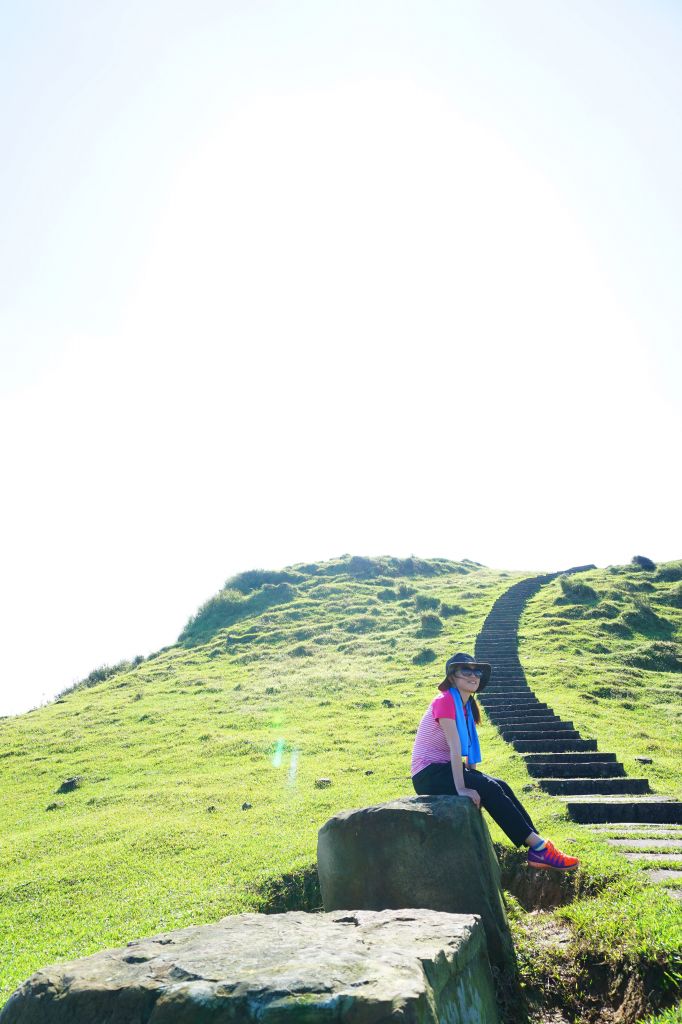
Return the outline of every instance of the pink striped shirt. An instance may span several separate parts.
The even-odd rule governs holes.
[[[439,718],[455,719],[455,710],[452,695],[447,691],[438,695],[432,702],[420,721],[412,750],[411,771],[411,777],[430,764],[437,763],[449,763],[451,759],[450,750],[443,731],[438,722]],[[465,714],[470,713],[465,705]]]

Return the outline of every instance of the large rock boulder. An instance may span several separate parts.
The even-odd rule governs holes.
[[[451,913],[480,914],[485,929],[491,963],[506,973],[515,973],[515,958],[501,891],[499,866],[487,827],[480,812],[467,797],[441,796],[404,797],[389,803],[339,813],[327,821],[318,834],[318,871],[324,908],[328,911],[346,908],[372,910],[407,908],[426,908]]]
[[[497,1024],[497,1011],[482,926],[476,918],[413,910],[322,914],[290,913],[272,916],[247,914],[226,918],[216,924],[184,929],[129,943],[126,948],[111,950],[39,971],[14,993],[0,1015],[1,1024],[218,1024],[228,1021],[267,1024],[330,1024],[387,1024],[391,1021],[420,1024]]]

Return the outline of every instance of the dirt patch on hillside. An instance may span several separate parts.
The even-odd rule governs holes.
[[[675,1003],[674,993],[664,990],[664,967],[640,969],[634,964],[616,964],[597,959],[588,950],[583,948],[569,926],[546,911],[532,911],[514,923],[515,942],[518,956],[528,1024],[634,1024],[643,1017]]]

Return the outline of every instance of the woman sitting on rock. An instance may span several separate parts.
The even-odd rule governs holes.
[[[457,653],[446,662],[446,678],[438,687],[443,693],[434,699],[419,724],[413,749],[411,774],[415,791],[420,795],[458,795],[468,797],[479,809],[483,806],[515,846],[527,845],[529,849],[527,862],[529,867],[564,871],[577,869],[579,862],[577,858],[565,855],[548,840],[541,838],[527,812],[507,783],[478,771],[481,755],[476,726],[480,721],[480,711],[473,694],[483,690],[489,681],[492,666],[477,662],[469,654]]]

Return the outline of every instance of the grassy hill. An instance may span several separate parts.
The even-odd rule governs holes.
[[[170,928],[206,922],[239,911],[314,905],[313,871],[318,828],[337,810],[410,794],[409,755],[416,725],[443,674],[444,660],[455,650],[469,650],[494,600],[513,582],[531,574],[495,572],[469,561],[345,557],[331,562],[236,576],[190,619],[177,644],[145,660],[93,672],[87,680],[46,707],[0,723],[0,794],[3,822],[0,858],[0,1000],[38,967]],[[680,606],[666,605],[678,582],[628,570],[581,575],[597,595],[569,601],[558,583],[544,589],[528,606],[522,652],[531,682],[561,713],[597,730],[601,748],[617,750],[630,771],[624,736],[636,719],[642,743],[656,744],[656,786],[674,791],[673,727],[667,713],[653,724],[638,704],[642,692],[673,693],[680,676],[675,662],[640,668],[629,657],[672,657],[680,637]],[[486,770],[503,775],[521,792],[535,820],[558,839],[579,842],[585,865],[568,915],[577,936],[591,934],[590,944],[627,964],[635,957],[675,974],[680,941],[677,908],[599,838],[586,835],[564,818],[561,806],[538,790],[523,762],[489,724],[483,724],[482,739]],[[665,638],[639,632],[629,613],[644,594],[654,615],[666,620]],[[632,918],[615,944],[600,903],[613,891]],[[522,964],[537,976],[538,962],[530,938],[519,945]],[[603,619],[586,613],[607,604],[619,609]],[[600,695],[587,680],[628,691]],[[510,901],[520,936],[526,935],[523,914]],[[608,623],[623,622],[621,634],[602,629]],[[493,839],[509,844],[491,822]],[[661,656],[651,645],[668,644]]]

